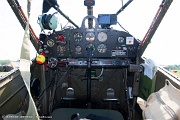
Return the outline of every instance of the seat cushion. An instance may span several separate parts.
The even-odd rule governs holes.
[[[85,118],[93,115],[100,118],[101,116],[101,118],[105,118],[109,119],[107,118],[114,120],[124,120],[124,119],[121,113],[117,112],[119,111],[104,109],[86,109],[70,108],[60,108],[55,110],[54,110],[51,115],[52,115],[52,119],[50,120],[71,120],[71,116],[76,113],[79,113],[80,114],[80,118]]]

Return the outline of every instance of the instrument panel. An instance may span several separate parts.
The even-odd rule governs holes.
[[[76,67],[82,66],[87,67],[90,63],[92,67],[118,67],[127,66],[132,63],[135,59],[134,59],[137,55],[137,50],[140,43],[140,41],[136,40],[133,36],[126,32],[122,31],[120,31],[109,28],[104,29],[99,26],[97,19],[93,16],[88,15],[90,16],[87,16],[83,19],[81,27],[79,28],[74,29],[70,28],[64,29],[60,31],[54,31],[49,35],[42,35],[42,39],[40,39],[42,43],[42,47],[43,51],[50,62],[51,64],[53,60],[54,62],[55,63],[49,66],[54,66],[54,64],[57,64],[58,59],[61,60],[65,60],[64,62],[68,63],[68,66]],[[94,19],[95,23],[94,27],[90,29],[86,28],[85,23],[85,21],[90,18]]]
[[[95,58],[128,58],[135,57],[137,52],[137,48],[139,45],[139,41],[136,40],[133,36],[126,32],[122,31],[115,30],[109,29],[86,29],[81,28],[77,29],[67,29],[60,31],[56,31],[51,34],[44,39],[43,42],[43,49],[47,57],[64,58],[70,58],[68,57],[75,58],[86,58],[87,56],[87,46],[91,45],[93,48],[92,53],[92,57]]]

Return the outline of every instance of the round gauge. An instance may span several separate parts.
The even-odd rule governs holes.
[[[94,33],[90,32],[89,31],[86,35],[86,40],[88,41],[92,41],[96,38],[95,37]]]
[[[49,58],[48,61],[48,66],[51,68],[55,68],[57,66],[58,62],[59,61],[55,58]]]
[[[74,41],[78,41],[77,42],[82,40],[82,34],[78,32],[77,32],[75,33],[74,33],[73,37]]]
[[[107,39],[107,34],[105,32],[102,32],[98,33],[98,40],[101,42],[105,42]]]
[[[107,46],[105,44],[102,44],[98,45],[97,49],[99,53],[105,53],[107,50]]]
[[[62,44],[66,44],[67,42],[64,36],[62,35],[58,35],[57,40],[59,41],[55,41]]]
[[[65,46],[59,45],[57,47],[57,51],[61,52],[59,53],[64,53],[66,50]]]
[[[119,38],[118,36],[118,42],[120,43],[124,43],[125,41],[124,37],[120,36]]]
[[[47,44],[49,47],[53,47],[55,43],[54,42],[51,38],[50,40],[47,40]]]
[[[82,47],[78,45],[78,47],[77,45],[75,49],[76,53],[81,53],[82,48],[80,48]]]

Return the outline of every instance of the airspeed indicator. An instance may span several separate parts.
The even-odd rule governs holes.
[[[98,35],[98,40],[101,42],[105,42],[107,39],[107,34],[104,32],[100,32]]]
[[[74,41],[78,42],[82,40],[82,34],[78,32],[74,33],[73,37]]]

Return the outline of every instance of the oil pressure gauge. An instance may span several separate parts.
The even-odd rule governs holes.
[[[101,42],[105,42],[107,39],[107,34],[105,32],[102,32],[98,33],[98,40]]]
[[[49,47],[53,47],[55,43],[54,42],[51,38],[50,40],[47,40],[47,44]]]

